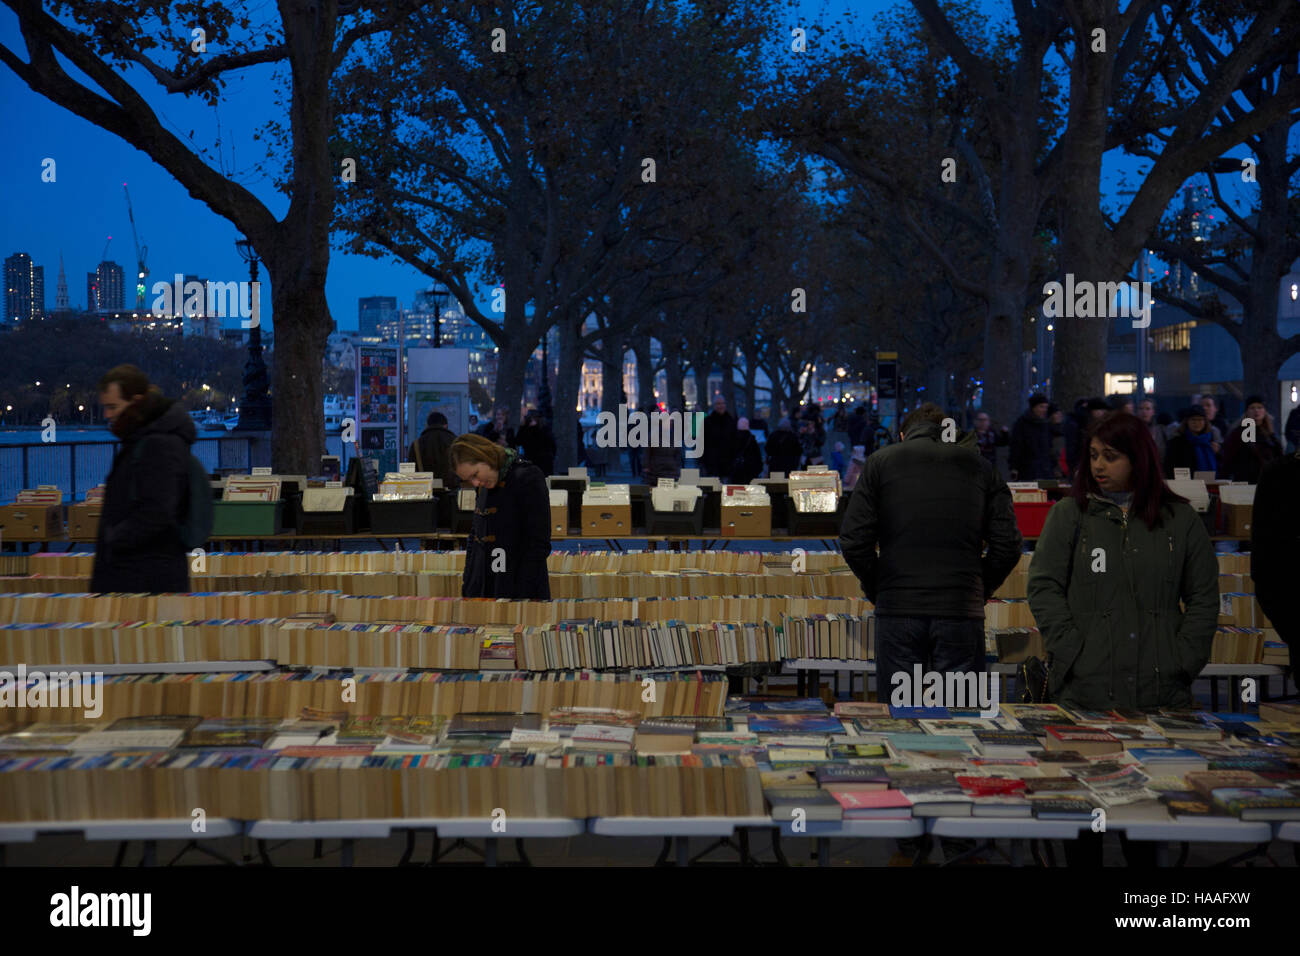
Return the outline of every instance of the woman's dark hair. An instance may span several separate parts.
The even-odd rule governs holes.
[[[1154,528],[1160,521],[1162,505],[1186,500],[1169,489],[1165,483],[1155,442],[1147,426],[1135,415],[1119,411],[1104,416],[1087,429],[1083,457],[1077,470],[1070,494],[1074,497],[1081,510],[1086,510],[1088,494],[1102,494],[1090,467],[1090,446],[1093,438],[1127,456],[1131,464],[1131,488],[1133,495],[1130,512],[1133,516],[1141,518],[1149,528]]]
[[[147,394],[150,387],[150,382],[146,374],[136,366],[129,364],[123,364],[115,367],[106,372],[99,382],[98,388],[100,392],[104,392],[112,383],[117,383],[123,398],[128,401],[135,396]]]

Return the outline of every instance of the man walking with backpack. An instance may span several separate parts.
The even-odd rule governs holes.
[[[191,447],[196,439],[196,428],[190,415],[178,402],[165,398],[138,367],[121,364],[104,375],[99,384],[99,400],[111,430],[122,442],[106,481],[105,495],[96,544],[91,586],[92,592],[185,592],[190,591],[186,539],[193,536],[191,512],[211,514],[211,499],[191,502]]]

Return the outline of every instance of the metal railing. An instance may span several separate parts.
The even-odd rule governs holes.
[[[0,446],[0,504],[13,502],[20,490],[43,484],[58,485],[68,502],[82,500],[87,490],[105,481],[121,443],[114,441],[74,441],[44,443],[38,442]],[[226,469],[237,469],[247,472],[251,466],[253,438],[248,436],[198,438],[189,451],[211,472]]]

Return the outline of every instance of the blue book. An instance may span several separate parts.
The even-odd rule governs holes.
[[[943,707],[897,707],[890,705],[890,716],[897,719],[950,719],[950,713],[948,709]]]
[[[816,734],[844,734],[844,728],[840,720],[830,715],[795,713],[760,713],[749,717],[747,722],[750,733],[792,734],[805,733]]]
[[[1129,748],[1128,753],[1142,763],[1157,762],[1164,760],[1206,762],[1207,758],[1190,748],[1170,748],[1152,747],[1148,748]]]

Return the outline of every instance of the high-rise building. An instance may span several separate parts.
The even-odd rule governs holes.
[[[1213,213],[1213,198],[1208,186],[1185,186],[1182,191],[1182,206],[1175,218],[1176,241],[1185,244],[1194,244],[1200,256],[1209,256],[1216,224]],[[1170,292],[1178,297],[1194,301],[1201,293],[1201,285],[1197,273],[1184,263],[1176,259],[1169,264],[1168,288]]]
[[[95,274],[97,299],[96,311],[122,311],[124,307],[124,269],[117,263],[106,260],[100,263]]]
[[[16,321],[28,321],[45,317],[43,267],[35,265],[27,253],[15,253],[4,260],[5,306],[5,323],[10,324]]]
[[[98,279],[96,271],[87,273],[86,288],[86,311],[92,313],[98,311]]]
[[[391,296],[375,296],[358,298],[358,328],[363,339],[376,342],[385,340],[385,330],[390,327],[395,330],[398,316],[398,307],[396,298]]]

